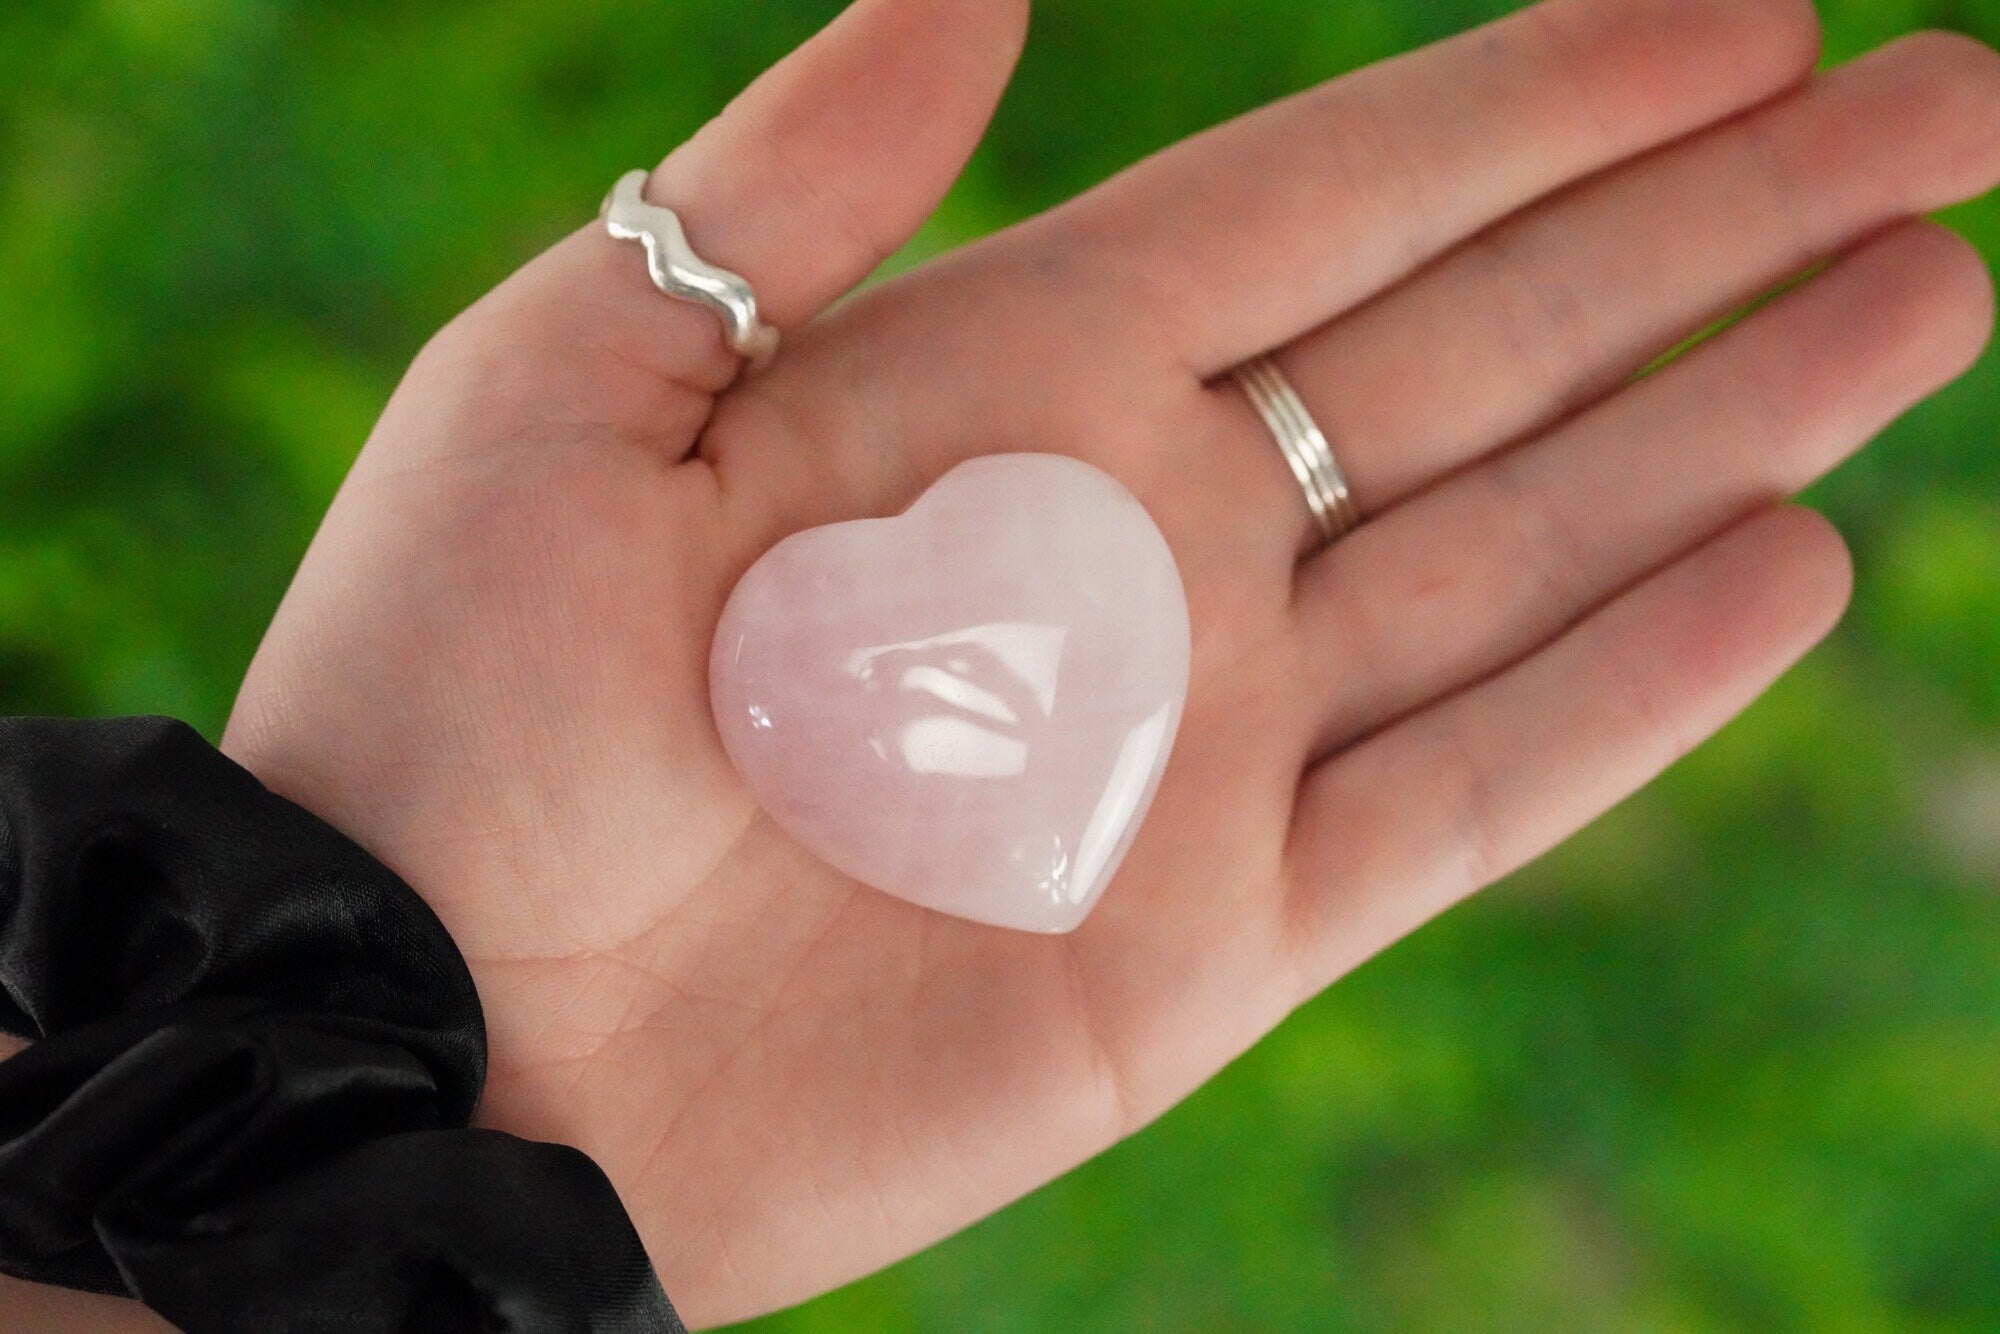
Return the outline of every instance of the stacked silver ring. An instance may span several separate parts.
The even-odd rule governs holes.
[[[1360,526],[1360,516],[1346,480],[1324,432],[1317,425],[1294,387],[1271,359],[1262,356],[1237,368],[1232,374],[1272,432],[1304,494],[1310,510],[1328,545]]]

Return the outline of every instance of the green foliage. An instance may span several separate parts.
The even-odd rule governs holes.
[[[2000,1328],[2000,449],[2000,359],[1991,358],[1818,493],[1859,548],[1859,613],[1836,641],[1715,744],[1562,852],[1337,986],[1188,1104],[1130,1143],[956,1239],[865,1283],[754,1327],[765,1334],[844,1330],[1989,1330]],[[10,712],[176,712],[214,732],[288,574],[401,368],[431,329],[593,208],[604,182],[691,130],[746,79],[833,13],[829,0],[446,0],[71,0],[15,0],[0,9],[0,708]],[[1264,100],[1488,17],[1498,0],[1050,0],[990,144],[903,265],[1041,208],[1172,139]],[[2000,0],[1826,0],[1836,56],[1928,23],[2000,38]],[[2000,254],[2000,208],[1989,200],[1952,215],[1992,254]]]

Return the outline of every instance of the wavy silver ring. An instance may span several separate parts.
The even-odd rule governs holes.
[[[775,356],[781,338],[777,330],[761,322],[757,298],[747,279],[703,261],[691,249],[678,216],[670,209],[647,202],[642,195],[650,173],[636,169],[620,178],[605,201],[604,220],[611,237],[643,243],[647,255],[650,278],[665,295],[709,307],[722,317],[729,346],[757,369]]]
[[[1324,432],[1318,427],[1293,385],[1270,357],[1260,357],[1231,372],[1271,431],[1305,496],[1308,508],[1328,545],[1354,530],[1361,522],[1351,491]]]

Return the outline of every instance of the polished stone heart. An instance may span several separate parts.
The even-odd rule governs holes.
[[[1043,454],[978,458],[951,471],[899,517],[843,523],[802,532],[778,544],[749,570],[728,600],[712,650],[710,685],[716,720],[731,758],[772,819],[837,870],[914,903],[979,922],[1031,931],[1066,932],[1081,924],[1117,868],[1152,800],[1181,718],[1189,674],[1189,620],[1183,587],[1167,544],[1140,504],[1110,476],[1073,459]]]

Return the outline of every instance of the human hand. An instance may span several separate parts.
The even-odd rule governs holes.
[[[2000,58],[1964,39],[1924,35],[1807,83],[1817,43],[1805,0],[1551,0],[1484,30],[1329,84],[1171,149],[1085,197],[827,311],[931,210],[983,130],[1026,26],[1022,0],[863,0],[660,168],[651,197],[678,208],[703,256],[749,277],[789,342],[769,372],[738,384],[712,314],[659,297],[634,251],[585,226],[451,324],[420,355],[341,492],[247,680],[225,748],[399,869],[434,905],[475,969],[493,1040],[485,1123],[589,1151],[616,1182],[683,1314],[711,1324],[798,1300],[907,1254],[1051,1178],[1167,1109],[1314,992],[1431,916],[1563,839],[1727,720],[1832,626],[1849,589],[1844,550],[1824,521],[1780,503],[1971,361],[1991,328],[1990,284],[1970,247],[1915,216],[2000,180]],[[1175,756],[1145,829],[1096,913],[1071,937],[1024,937],[929,914],[841,878],[769,824],[727,763],[707,710],[709,636],[735,578],[784,534],[827,521],[894,512],[964,457],[1015,449],[1076,454],[1120,478],[1151,510],[1179,558],[1194,617],[1194,680]],[[1334,440],[1370,523],[1306,562],[1311,523],[1278,451],[1225,370],[1272,347]],[[1743,303],[1834,254],[1829,270],[1650,378],[1632,373]]]

